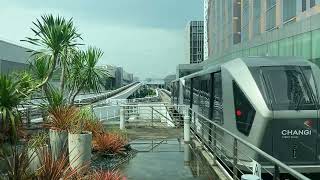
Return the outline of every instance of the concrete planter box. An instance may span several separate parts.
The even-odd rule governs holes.
[[[44,145],[44,146],[36,148],[30,148],[28,149],[28,153],[29,165],[31,172],[34,172],[42,166],[43,155],[49,151],[48,145]]]
[[[50,144],[52,155],[55,160],[62,154],[60,153],[66,153],[69,151],[67,150],[68,132],[66,131],[62,131],[50,129],[49,132]]]
[[[76,169],[77,167],[81,167],[85,166],[84,170],[83,167],[80,171],[86,170],[88,166],[89,167],[91,160],[92,140],[92,132],[90,132],[86,131],[81,134],[75,134],[69,133],[68,136],[69,159],[69,160],[71,167]]]

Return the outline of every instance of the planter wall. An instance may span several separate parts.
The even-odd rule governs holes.
[[[92,139],[92,133],[90,132],[85,132],[82,134],[75,134],[69,133],[68,138],[69,157],[69,161],[72,168],[77,169],[77,168],[85,166],[84,169],[86,169],[86,167],[89,167],[91,161]],[[83,169],[84,168],[80,169],[83,170]]]
[[[68,143],[67,145],[68,137],[68,132],[66,131],[62,131],[50,129],[49,133],[50,143],[51,150],[53,158],[56,159],[62,154],[60,153],[67,153],[68,151]]]
[[[43,155],[48,152],[48,145],[46,145],[41,147],[35,148],[29,148],[28,151],[29,167],[31,171],[31,172],[35,172],[38,168],[40,168],[42,164],[41,161],[42,159],[43,161]]]

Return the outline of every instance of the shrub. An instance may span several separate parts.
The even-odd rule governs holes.
[[[92,132],[93,136],[95,136],[97,134],[103,133],[104,131],[104,127],[100,120],[98,119],[92,111],[90,107],[82,107],[80,111],[80,116],[82,120],[83,128],[85,131],[89,131]]]
[[[88,131],[92,132],[93,136],[97,136],[95,135],[100,134],[104,132],[104,127],[102,123],[97,119],[89,119],[85,121],[84,124],[84,128],[87,132]]]
[[[8,179],[16,180],[23,179],[32,179],[34,176],[35,175],[31,173],[29,168],[30,162],[29,158],[28,157],[27,152],[25,148],[19,149],[18,146],[13,146],[11,150],[11,152],[1,153],[0,157],[5,160],[6,164],[7,167],[4,169]],[[1,180],[1,176],[0,178]]]
[[[60,130],[69,130],[69,129],[73,122],[78,120],[79,118],[79,108],[72,106],[70,106],[62,105],[49,110],[50,121],[45,125],[53,129]]]
[[[97,134],[94,138],[93,145],[93,149],[99,152],[111,154],[118,154],[122,153],[125,149],[124,147],[127,143],[127,139],[123,136],[121,134],[115,133],[104,133],[100,134]]]
[[[55,160],[49,151],[42,151],[40,158],[41,156],[40,162],[41,166],[38,170],[36,174],[37,179],[46,180],[51,180],[70,179],[80,177],[77,173],[81,171],[84,166],[73,168],[70,166],[69,161],[69,157],[65,154],[67,153],[63,153]]]
[[[102,171],[97,171],[93,173],[93,174],[90,178],[90,179],[97,180],[122,180],[126,179],[119,173],[119,171],[112,170],[104,171],[100,170]]]

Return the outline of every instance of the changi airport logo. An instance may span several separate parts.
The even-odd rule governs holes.
[[[308,136],[312,134],[312,131],[308,129],[304,129],[294,130],[284,129],[286,130],[282,130],[281,133],[283,136]]]
[[[313,123],[312,120],[306,120],[304,123],[304,125],[308,128],[312,128]]]

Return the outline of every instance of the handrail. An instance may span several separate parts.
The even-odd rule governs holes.
[[[233,148],[234,146],[234,154],[237,154],[238,148],[237,148],[239,143],[252,150],[258,155],[265,159],[269,162],[274,166],[275,166],[275,171],[278,168],[280,168],[291,175],[298,179],[303,180],[308,180],[310,179],[279,160],[273,157],[249,142],[241,138],[235,134],[231,132],[215,122],[214,122],[210,120],[206,117],[199,113],[194,111],[190,108],[185,105],[179,105],[157,104],[124,104],[119,106],[122,108],[129,107],[149,107],[153,108],[162,107],[170,107],[183,108],[183,112],[181,113],[186,113],[183,115],[188,116],[189,116],[189,112],[191,112],[191,116],[195,115],[203,120],[204,123],[208,123],[213,125],[216,130],[218,129],[224,132],[225,134],[231,136],[234,141]],[[236,169],[237,159],[236,157],[233,157],[233,165],[234,170]],[[190,120],[188,117],[184,120],[185,122],[187,118],[188,119],[190,124]],[[204,140],[200,138],[201,142],[202,141]],[[205,142],[202,143],[206,144]],[[276,171],[275,174],[277,174]],[[233,175],[236,176],[236,174]]]
[[[199,116],[203,119],[217,127],[224,132],[228,134],[238,141],[242,143],[256,152],[263,157],[268,160],[272,163],[278,166],[286,171],[290,174],[299,179],[304,180],[311,180],[300,173],[296,171],[287,165],[263,151],[252,144],[244,140],[238,136],[228,130],[224,128],[218,124],[210,120],[199,113],[197,112],[196,111],[198,117]],[[195,112],[191,109],[191,108],[187,108],[193,112]]]

